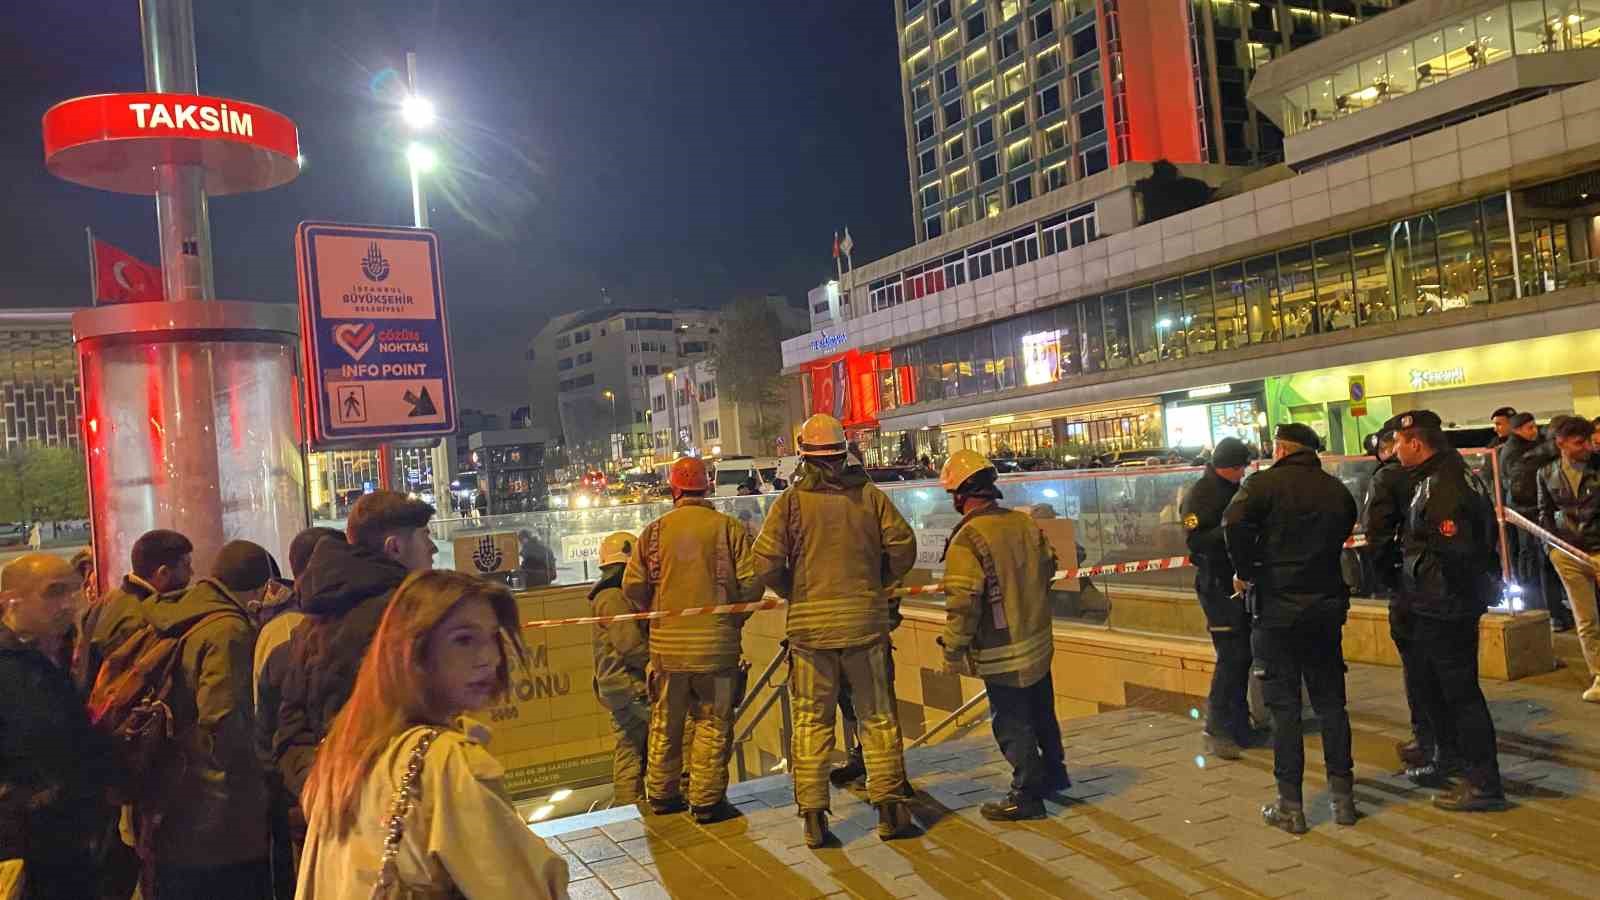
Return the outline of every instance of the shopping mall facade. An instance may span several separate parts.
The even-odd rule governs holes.
[[[1600,415],[1600,85],[1600,48],[1513,39],[1516,53],[1495,45],[1498,36],[1474,41],[1450,82],[1413,88],[1449,102],[1419,106],[1411,93],[1364,106],[1341,103],[1331,121],[1293,134],[1313,133],[1316,153],[1221,184],[1213,203],[1142,225],[1132,183],[1150,169],[1135,163],[1092,176],[1012,210],[845,273],[824,325],[783,345],[785,371],[798,376],[809,409],[839,414],[871,459],[882,462],[967,447],[985,452],[1059,456],[1148,447],[1205,447],[1230,434],[1259,445],[1284,420],[1310,423],[1335,451],[1359,452],[1360,441],[1394,411],[1425,405],[1459,427],[1484,426],[1495,407]],[[1377,47],[1419,46],[1444,15],[1459,11],[1467,28],[1508,4],[1426,0],[1363,23],[1264,66],[1251,89],[1252,100],[1275,118],[1324,73],[1333,78]],[[1366,414],[1351,415],[1351,379],[1365,384]],[[1449,72],[1449,58],[1429,71]]]

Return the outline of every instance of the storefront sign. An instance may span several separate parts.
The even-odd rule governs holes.
[[[1456,367],[1447,369],[1435,370],[1413,369],[1409,371],[1409,380],[1413,390],[1424,390],[1446,386],[1463,384],[1467,382],[1466,367]]]
[[[1220,384],[1192,389],[1188,391],[1187,396],[1190,399],[1197,399],[1230,394],[1233,387],[1229,384]]]
[[[824,329],[819,337],[813,340],[810,345],[813,350],[818,353],[827,353],[839,348],[847,341],[847,333],[841,332],[830,336]]]

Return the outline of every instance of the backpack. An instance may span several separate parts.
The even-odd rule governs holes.
[[[91,691],[87,705],[91,725],[110,739],[130,783],[149,795],[159,791],[158,768],[181,756],[172,745],[178,729],[169,701],[184,641],[190,633],[222,616],[238,615],[225,610],[204,615],[179,636],[164,635],[149,623],[141,626],[105,658]]]

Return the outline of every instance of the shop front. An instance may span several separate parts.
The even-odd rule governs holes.
[[[1025,413],[1009,414],[943,425],[943,433],[949,451],[971,449],[994,458],[1035,457],[1067,462],[1116,451],[1155,448],[1163,445],[1162,408],[1156,399],[1148,398],[1068,408],[1048,409]]]
[[[1309,424],[1335,453],[1357,454],[1364,436],[1375,432],[1387,418],[1400,411],[1425,407],[1438,413],[1448,428],[1488,428],[1492,410],[1505,406],[1532,413],[1541,424],[1557,413],[1600,414],[1600,328],[1557,335],[1317,370],[1266,379],[1267,416],[1272,424],[1294,421]],[[1352,416],[1351,386],[1353,379],[1364,388],[1366,415]]]
[[[1266,399],[1264,382],[1255,381],[1235,384],[1216,384],[1168,394],[1162,396],[1165,443],[1167,447],[1189,451],[1214,448],[1221,439],[1233,437],[1258,450],[1266,446]]]
[[[926,445],[912,432],[880,433],[878,417],[880,410],[897,408],[915,402],[913,380],[908,376],[896,378],[890,352],[867,352],[852,350],[804,364],[800,377],[807,414],[826,414],[837,418],[843,425],[849,438],[860,450],[867,465],[887,465],[916,458],[919,446]]]

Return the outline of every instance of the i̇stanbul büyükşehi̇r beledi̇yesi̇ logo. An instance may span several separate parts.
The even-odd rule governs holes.
[[[377,242],[373,241],[369,246],[368,251],[362,260],[361,267],[363,272],[371,281],[380,282],[385,281],[391,271],[389,262],[382,254]]]

